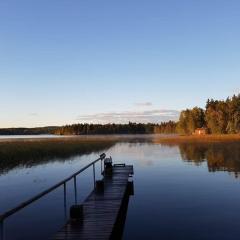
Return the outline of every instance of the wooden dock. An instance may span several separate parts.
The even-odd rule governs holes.
[[[96,239],[121,239],[127,210],[129,196],[133,187],[133,183],[130,178],[133,174],[133,166],[128,166],[124,164],[118,164],[111,167],[110,171],[105,168],[104,173],[105,171],[102,181],[98,181],[95,188],[83,203],[83,204],[75,207],[76,212],[71,215],[80,215],[77,217],[71,218],[66,224],[52,239],[59,240]]]

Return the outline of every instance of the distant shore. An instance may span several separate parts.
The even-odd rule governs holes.
[[[205,142],[226,142],[239,141],[240,143],[240,134],[221,134],[217,135],[213,134],[209,134],[207,135],[200,135],[202,136],[196,135],[179,135],[164,137],[155,138],[155,141],[153,142],[159,143],[163,142],[172,143],[191,142],[200,142],[198,143]]]
[[[46,135],[32,135],[34,136],[28,135],[24,136],[24,135],[19,136],[17,135],[13,136],[9,135],[2,138],[0,137],[0,142],[11,142],[11,143],[24,141],[25,142],[42,142],[40,141],[47,142],[69,142],[69,141],[73,142],[104,141],[108,140],[119,141],[123,141],[131,139],[141,139],[150,140],[157,143],[166,142],[178,143],[185,142],[211,142],[234,141],[240,141],[240,134],[220,134],[216,135],[214,134],[200,135],[202,136],[196,135],[189,135],[167,134],[121,134],[109,135],[63,135],[62,136],[58,135],[44,136]]]

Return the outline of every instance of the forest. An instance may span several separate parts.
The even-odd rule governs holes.
[[[0,135],[30,135],[47,134],[53,134],[55,130],[56,130],[60,127],[54,126],[49,126],[45,127],[29,128],[4,128],[0,129]]]
[[[155,133],[164,134],[170,134],[177,133],[187,135],[192,135],[197,128],[205,128],[208,134],[233,134],[240,133],[240,94],[227,98],[226,100],[219,100],[209,99],[207,100],[205,109],[198,107],[181,111],[178,122],[171,121],[158,124],[154,124],[150,123],[146,124],[139,123],[117,124],[80,124],[68,125],[58,128],[54,132],[55,134],[64,135],[110,134],[157,134]]]
[[[128,124],[86,124],[88,123],[82,124],[74,124],[70,125],[49,127],[35,128],[8,128],[0,129],[0,135],[30,135],[45,134],[68,135],[86,135],[109,134],[152,134],[157,133],[170,134],[176,132],[176,123],[172,121],[167,122],[163,122],[159,124],[154,124],[150,123],[146,124],[129,122]]]
[[[233,134],[240,133],[240,94],[229,97],[225,100],[220,100],[208,99],[206,105],[205,110],[198,107],[194,107],[193,109],[187,109],[181,112],[178,123],[177,124],[176,131],[181,134],[192,134],[196,128],[206,128],[209,134]]]
[[[143,124],[145,123],[136,123],[130,122],[126,124],[93,124],[83,123],[61,126],[53,126],[37,128],[10,128],[0,129],[0,135],[19,135],[46,134],[69,135],[86,135],[109,134],[172,134],[177,133],[187,135],[192,135],[197,128],[205,128],[208,134],[233,134],[240,133],[240,94],[227,98],[226,100],[219,100],[209,99],[207,100],[205,109],[198,107],[181,111],[178,122],[170,121],[157,124],[151,123]]]
[[[168,121],[170,122],[165,122],[158,124],[154,124],[150,123],[146,124],[140,123],[134,123],[130,122],[127,124],[79,124],[67,125],[59,128],[54,131],[55,134],[62,135],[85,135],[106,134],[146,134],[163,133],[168,134],[175,133],[176,131],[176,123],[172,121]]]

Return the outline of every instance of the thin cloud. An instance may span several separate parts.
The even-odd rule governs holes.
[[[154,105],[150,102],[138,102],[140,103],[135,103],[135,105],[143,107],[146,106],[146,107]]]
[[[29,116],[35,117],[39,115],[38,114],[34,112],[33,113],[29,113]]]
[[[175,121],[178,120],[180,112],[176,110],[150,110],[148,111],[132,111],[118,112],[100,113],[88,115],[82,115],[78,116],[76,120],[77,120],[83,123],[103,123],[101,124],[110,123],[128,123],[129,121],[133,122],[142,123],[158,123],[171,120]]]

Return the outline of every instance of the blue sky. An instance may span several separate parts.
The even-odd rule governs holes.
[[[222,99],[240,91],[240,13],[240,0],[171,0],[167,1],[153,0],[124,0],[120,1],[64,0],[1,0],[0,8],[0,127],[59,125],[77,122],[125,122],[129,120],[142,122],[151,121],[157,122],[170,119],[177,119],[178,111],[198,105],[204,107],[207,98]]]

